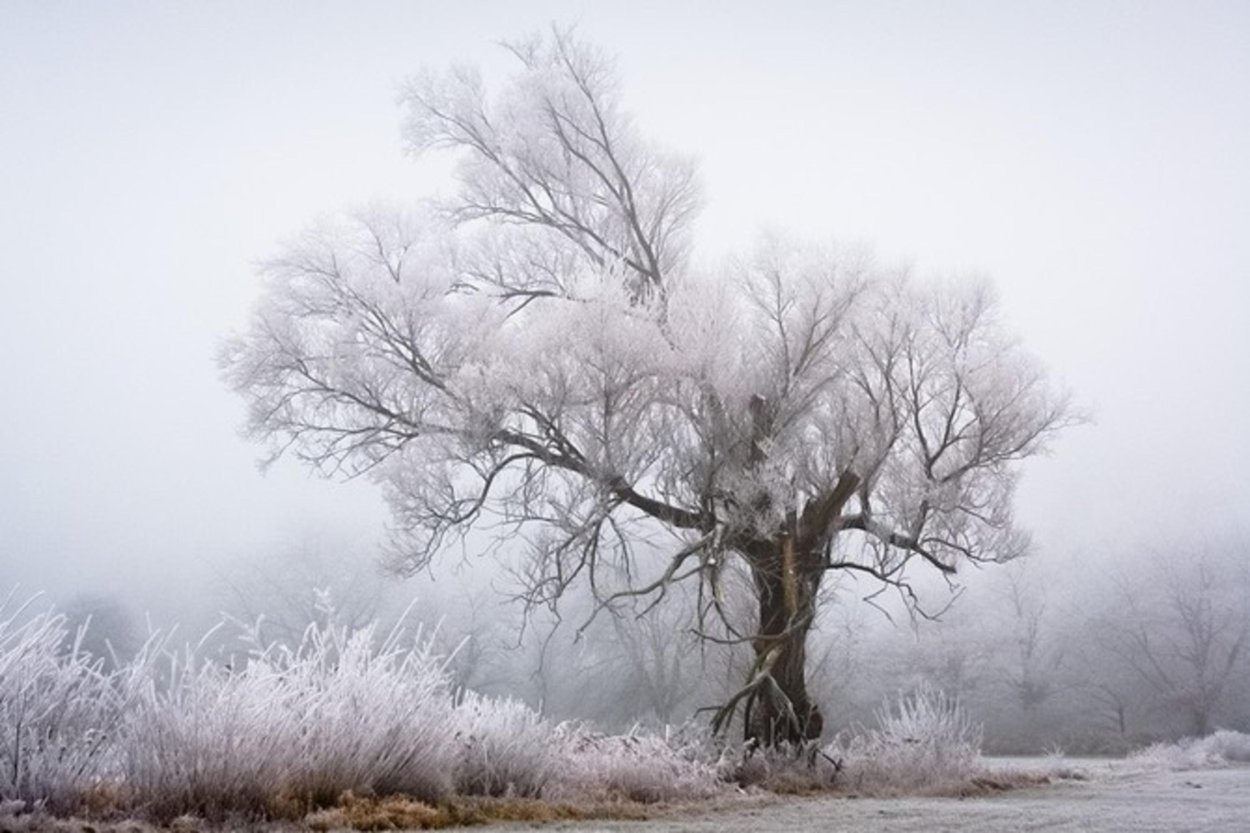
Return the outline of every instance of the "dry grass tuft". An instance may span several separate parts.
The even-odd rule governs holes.
[[[79,792],[78,796],[79,812],[89,819],[100,819],[116,817],[121,814],[128,801],[124,787],[117,781],[101,781]]]
[[[821,774],[797,769],[789,769],[768,775],[758,786],[763,790],[777,795],[792,796],[806,796],[824,794],[836,789],[836,784]]]
[[[942,793],[940,797],[955,797],[964,798],[977,797],[1050,784],[1052,780],[1047,775],[1021,772],[1009,772],[1007,773],[989,773],[971,778],[963,784],[956,787],[953,795],[948,792]]]
[[[381,798],[370,796],[357,796],[349,790],[340,797],[338,805],[309,814],[303,821],[313,831],[325,831],[344,828],[365,831],[424,829],[449,826],[446,822],[445,815],[439,809],[406,796],[390,796]]]
[[[650,819],[663,814],[667,809],[665,805],[639,803],[627,801],[604,801],[579,804],[564,802],[553,802],[523,798],[507,799],[473,799],[457,802],[471,808],[489,822],[548,822],[578,820],[615,820],[638,821]]]
[[[587,820],[643,820],[654,817],[658,808],[626,802],[607,802],[579,804],[524,798],[462,797],[430,805],[401,794],[383,797],[360,796],[347,792],[341,796],[337,805],[308,814],[303,820],[304,826],[320,833],[332,830],[384,831],[390,830],[437,829],[503,822],[544,823]]]
[[[457,800],[449,803],[463,816],[482,822],[529,822],[544,823],[588,818],[584,810],[567,803],[555,803],[529,798],[471,798]]]

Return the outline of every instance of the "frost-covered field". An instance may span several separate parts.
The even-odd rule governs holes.
[[[332,624],[311,626],[296,647],[264,642],[254,633],[247,654],[226,663],[155,636],[134,660],[111,670],[81,649],[82,635],[68,632],[64,617],[51,611],[7,613],[0,604],[0,816],[27,813],[112,818],[130,815],[162,822],[185,816],[219,819],[298,820],[340,803],[343,796],[403,796],[426,807],[456,797],[573,801],[622,800],[643,803],[704,798],[725,788],[716,765],[696,743],[675,736],[635,733],[612,738],[581,724],[551,722],[521,703],[457,691],[426,636],[397,627],[390,635]]]
[[[558,824],[549,829],[588,831],[631,831],[635,833],[701,833],[759,833],[816,830],[828,833],[910,833],[1005,833],[1009,831],[1076,831],[1083,833],[1170,833],[1250,830],[1250,766],[1243,765],[1194,771],[1145,770],[1128,761],[1084,766],[1088,780],[1063,782],[976,798],[788,798],[744,809],[705,813],[656,821]],[[499,829],[522,829],[508,825]]]
[[[112,669],[82,650],[82,633],[67,632],[63,616],[0,608],[0,831],[80,830],[68,817],[87,818],[98,829],[140,829],[135,822],[223,830],[260,823],[313,831],[402,829],[492,821],[582,819],[566,829],[624,829],[620,823],[585,819],[653,819],[629,830],[1245,830],[1250,828],[1250,735],[1230,732],[1145,750],[1125,761],[1075,764],[1057,757],[1032,761],[986,760],[979,753],[980,731],[955,700],[933,690],[920,690],[881,707],[875,728],[863,727],[819,749],[759,751],[729,744],[694,728],[607,736],[584,724],[552,722],[523,704],[457,691],[423,635],[398,628],[389,635],[331,624],[311,626],[296,647],[264,642],[254,633],[247,656],[227,664],[154,638],[135,660]],[[795,794],[838,796],[805,800]]]

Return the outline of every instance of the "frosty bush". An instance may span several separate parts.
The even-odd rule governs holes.
[[[715,768],[698,745],[671,743],[664,738],[651,734],[631,734],[623,736],[602,736],[579,726],[565,725],[560,749],[566,766],[550,795],[561,798],[624,799],[647,803],[708,797],[724,787]]]
[[[536,797],[542,795],[549,782],[559,774],[560,750],[554,740],[556,729],[526,705],[512,700],[495,700],[468,692],[456,711],[457,734],[462,749],[456,782],[458,792],[470,795]]]
[[[930,687],[923,687],[910,694],[900,695],[893,704],[887,701],[876,713],[878,727],[835,742],[828,752],[829,756],[841,760],[844,783],[858,789],[886,792],[936,788],[969,778],[978,771],[980,761],[981,727],[971,720],[957,699]]]
[[[1203,741],[1210,755],[1228,762],[1234,762],[1245,763],[1250,762],[1250,735],[1241,732],[1225,730],[1218,730]]]
[[[189,812],[214,817],[233,812],[269,816],[297,815],[332,801],[348,789],[406,793],[421,799],[436,799],[450,792],[455,765],[451,693],[446,675],[419,635],[403,645],[396,633],[375,649],[373,627],[355,631],[333,624],[309,627],[297,648],[256,644],[243,668],[234,669],[198,659],[193,651],[169,658],[169,687],[161,689],[152,676],[130,717],[124,780],[133,798],[162,819]]]
[[[0,805],[7,813],[44,805],[53,812],[138,813],[160,821],[187,815],[210,818],[299,818],[316,809],[360,797],[403,796],[407,802],[435,802],[453,795],[651,802],[709,796],[723,786],[699,743],[639,734],[609,738],[574,724],[551,724],[520,702],[494,700],[469,692],[457,704],[444,661],[430,651],[431,639],[399,629],[380,640],[372,626],[354,630],[331,622],[310,626],[295,648],[261,641],[259,625],[248,630],[246,660],[229,665],[206,657],[203,646],[168,651],[167,642],[153,637],[135,660],[110,674],[75,646],[66,650],[65,619],[48,612],[24,617],[20,610],[0,619]]]
[[[81,793],[99,781],[113,763],[118,729],[126,702],[119,676],[104,673],[102,660],[92,658],[80,648],[84,631],[80,628],[71,643],[65,617],[46,610],[23,618],[30,604],[14,607],[9,598],[0,604],[0,802],[21,802],[10,806],[44,805],[53,810],[67,809]]]
[[[1204,738],[1189,738],[1173,743],[1155,744],[1131,754],[1130,760],[1139,765],[1151,768],[1183,770],[1225,765],[1232,762],[1244,763],[1250,761],[1250,735],[1240,732],[1225,730],[1219,730]]]

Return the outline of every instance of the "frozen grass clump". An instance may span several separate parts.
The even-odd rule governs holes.
[[[1129,760],[1138,765],[1153,769],[1184,770],[1223,766],[1232,763],[1250,762],[1250,734],[1227,730],[1218,730],[1205,738],[1188,738],[1172,743],[1155,744],[1130,754]]]
[[[375,650],[372,627],[350,634],[344,627],[313,631],[307,660],[295,663],[307,676],[299,682],[309,690],[304,729],[300,733],[301,766],[297,766],[291,787],[297,794],[328,798],[348,789],[371,790],[382,794],[403,793],[425,801],[449,794],[456,765],[450,679],[442,662],[419,632],[405,645],[397,634]],[[317,728],[309,732],[308,722]]]
[[[189,813],[214,818],[235,814],[272,818],[293,817],[332,802],[347,790],[405,793],[422,800],[438,799],[451,792],[456,765],[451,695],[447,675],[419,634],[405,643],[396,632],[376,648],[372,626],[356,631],[333,624],[309,627],[296,649],[256,643],[247,662],[237,670],[196,658],[194,650],[169,658],[165,684],[152,674],[129,719],[124,779],[130,799],[158,819]]]
[[[54,812],[67,810],[109,773],[116,759],[117,732],[127,703],[121,676],[104,672],[102,660],[93,658],[81,649],[84,630],[80,628],[71,640],[65,617],[46,610],[25,616],[30,604],[12,607],[9,599],[0,604],[0,805],[10,808],[43,806]]]
[[[0,806],[10,813],[43,807],[55,814],[140,815],[161,823],[187,816],[208,819],[297,819],[323,808],[341,807],[351,796],[361,808],[380,797],[397,796],[414,805],[436,803],[457,795],[492,799],[650,802],[705,797],[722,786],[698,744],[639,734],[606,738],[580,726],[552,724],[522,703],[465,693],[457,703],[444,661],[431,652],[431,640],[400,628],[380,640],[372,626],[354,630],[329,621],[310,627],[294,648],[262,640],[259,626],[244,630],[247,658],[228,664],[208,657],[203,647],[168,650],[168,641],[153,637],[133,661],[110,673],[69,639],[64,618],[49,612],[25,615],[20,609],[0,618]]]
[[[840,761],[842,783],[851,788],[877,793],[911,792],[941,789],[969,780],[981,770],[981,727],[971,720],[958,700],[935,689],[925,687],[901,696],[893,704],[886,702],[876,713],[878,727],[837,741],[825,752],[830,758]]]
[[[273,722],[288,705],[276,702],[282,682],[260,662],[237,673],[215,664],[201,661],[191,649],[165,658],[162,684],[149,676],[128,722],[124,766],[127,801],[159,817],[172,818],[182,814],[217,815],[233,810],[260,813],[281,781],[281,760],[289,753],[280,729]]]
[[[559,781],[547,796],[562,799],[599,800],[627,800],[645,803],[706,798],[724,789],[724,783],[718,776],[716,767],[698,744],[677,742],[652,734],[632,733],[620,736],[606,736],[594,733],[581,726],[567,724],[561,727],[560,748],[564,764]]]
[[[456,780],[456,792],[466,795],[522,797],[540,797],[551,781],[559,776],[560,750],[556,740],[556,728],[523,703],[508,699],[498,700],[467,692],[456,709],[457,737],[461,748]]]
[[[551,722],[520,702],[455,692],[444,660],[431,652],[431,639],[400,627],[382,639],[373,627],[346,628],[327,615],[292,646],[262,640],[259,625],[244,629],[245,658],[225,664],[200,647],[169,650],[169,638],[153,637],[134,660],[108,672],[70,637],[63,616],[20,609],[0,617],[0,810],[8,814],[43,808],[54,815],[85,814],[94,818],[140,817],[166,824],[181,818],[243,822],[254,820],[369,818],[415,824],[435,810],[544,813],[549,809],[697,800],[723,794],[730,783],[755,784],[779,792],[804,792],[845,784],[881,791],[929,788],[963,776],[977,758],[977,733],[955,701],[931,692],[905,697],[879,714],[880,726],[826,755],[811,745],[788,751],[723,746],[701,727],[606,736],[584,724]]]
[[[1218,730],[1202,742],[1207,748],[1208,754],[1228,762],[1246,763],[1250,761],[1250,734],[1227,730]]]

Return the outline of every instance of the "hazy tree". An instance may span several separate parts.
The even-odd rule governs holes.
[[[1109,729],[1118,742],[1122,751],[1126,750],[1129,743],[1130,716],[1134,709],[1134,704],[1137,699],[1133,695],[1134,688],[1130,685],[1123,685],[1112,682],[1096,682],[1090,687],[1089,696],[1102,728]]]
[[[1002,595],[1005,606],[1001,636],[1007,636],[1002,645],[1008,649],[1002,669],[1008,686],[1017,704],[1030,721],[1042,705],[1052,697],[1061,682],[1062,648],[1055,641],[1049,629],[1048,600],[1046,590],[1027,566],[1008,570]]]
[[[689,627],[683,627],[682,612],[674,607],[664,611],[671,615],[659,615],[662,609],[656,608],[644,617],[617,616],[611,618],[614,651],[612,658],[628,670],[626,701],[633,704],[638,714],[649,716],[660,724],[670,724],[679,720],[699,686],[700,675],[699,646]]]
[[[120,599],[110,595],[84,594],[73,597],[63,608],[66,622],[67,639],[64,647],[67,652],[75,647],[102,661],[106,669],[113,669],[128,662],[140,648],[143,637],[133,614]]]
[[[881,701],[881,691],[866,692],[868,663],[866,657],[871,650],[869,629],[862,610],[853,605],[839,603],[836,596],[824,604],[809,641],[808,675],[813,698],[820,706],[827,719],[835,725],[848,726],[856,719],[867,716]],[[890,686],[891,694],[899,687]]]
[[[329,619],[356,630],[403,607],[394,597],[393,587],[376,568],[375,563],[358,547],[311,533],[265,558],[254,558],[221,579],[226,592],[225,612],[235,619],[258,627],[260,636],[268,643],[275,642],[293,646],[299,644],[309,625],[325,625]]]
[[[412,150],[447,149],[459,154],[460,193],[446,204],[409,213],[376,210],[322,224],[295,240],[266,268],[268,287],[250,328],[227,347],[223,360],[229,383],[249,401],[251,432],[329,473],[366,474],[384,487],[395,518],[393,565],[406,573],[423,568],[455,536],[483,526],[528,546],[526,598],[533,605],[553,605],[573,582],[585,580],[607,609],[628,596],[663,596],[674,581],[700,581],[700,615],[715,615],[723,567],[738,558],[751,577],[757,610],[753,629],[739,636],[756,654],[746,685],[726,701],[720,724],[743,705],[747,734],[767,744],[816,737],[823,722],[804,685],[805,645],[825,572],[853,569],[905,589],[905,565],[917,559],[948,573],[963,559],[1008,560],[1026,547],[1011,512],[1015,462],[1036,453],[1067,419],[1065,402],[1048,388],[1042,370],[999,325],[986,289],[920,285],[875,264],[869,255],[772,243],[755,256],[717,269],[695,269],[686,252],[698,195],[692,162],[645,141],[622,108],[612,61],[563,33],[509,45],[520,69],[502,93],[490,100],[475,69],[420,76],[405,89],[406,137]],[[641,575],[636,553],[660,547],[672,555],[653,575]]]
[[[1167,710],[1185,716],[1185,731],[1201,736],[1211,732],[1216,715],[1235,700],[1245,700],[1231,691],[1246,663],[1247,642],[1250,638],[1250,571],[1245,562],[1245,549],[1235,546],[1211,547],[1175,545],[1133,566],[1116,578],[1119,591],[1115,606],[1098,621],[1102,645],[1152,691]],[[1125,701],[1122,691],[1104,688],[1102,692],[1109,705],[1123,713]]]
[[[708,693],[703,684],[708,673],[717,676],[713,658],[705,655],[690,626],[691,608],[680,606],[680,599],[669,599],[640,618],[625,609],[617,616],[599,618],[575,635],[570,629],[542,636],[550,639],[540,670],[544,677],[544,709],[554,717],[588,718],[604,726],[626,727],[639,721],[662,725],[681,722],[707,701],[695,702],[698,695]],[[562,601],[562,609],[575,609],[588,600],[582,598],[571,605]]]
[[[986,621],[979,615],[984,609],[974,611],[958,605],[937,622],[916,621],[908,638],[910,650],[903,655],[907,658],[903,667],[910,671],[908,689],[930,688],[967,702],[990,695],[991,667],[993,652],[1001,635],[986,628]]]
[[[503,608],[488,596],[488,588],[462,586],[437,594],[434,587],[428,587],[428,598],[419,597],[409,617],[431,633],[436,652],[447,658],[446,667],[458,692],[469,690],[501,696],[514,696],[516,670],[508,666],[507,657],[516,646],[515,611]]]
[[[312,533],[267,558],[251,560],[221,579],[227,591],[224,613],[230,618],[247,626],[242,634],[269,644],[300,645],[309,626],[323,627],[332,622],[355,631],[375,623],[379,637],[395,628],[420,629],[436,654],[446,658],[446,668],[458,689],[507,691],[502,670],[495,667],[498,656],[506,647],[500,631],[507,629],[505,612],[487,602],[483,587],[475,589],[471,580],[438,586],[432,581],[399,586],[377,569],[376,561],[364,548]],[[241,635],[228,628],[221,635],[228,642]]]

